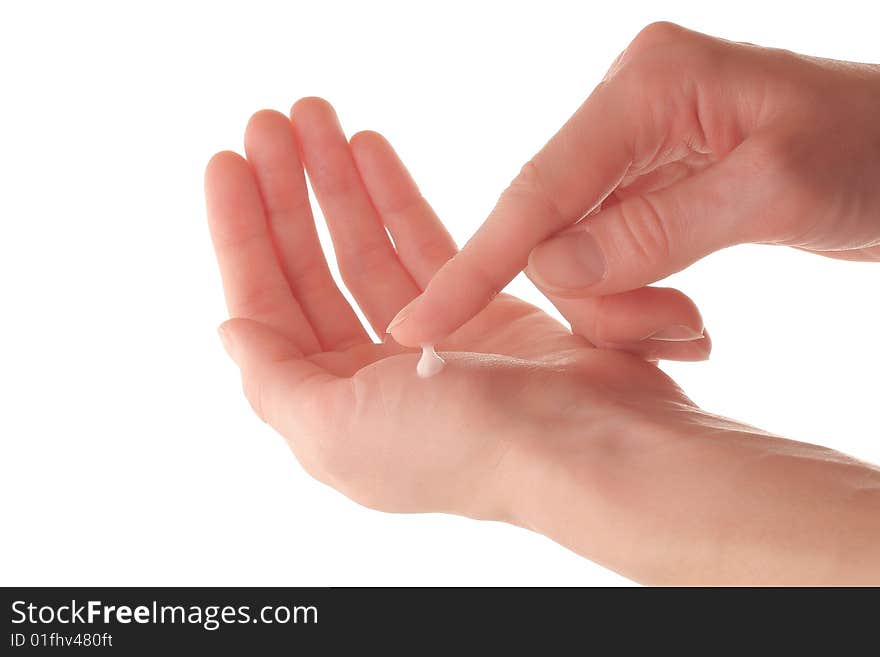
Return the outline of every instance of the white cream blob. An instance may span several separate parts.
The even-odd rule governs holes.
[[[437,354],[433,345],[422,345],[422,354],[417,366],[417,375],[421,378],[429,378],[439,373],[445,367],[445,361]]]

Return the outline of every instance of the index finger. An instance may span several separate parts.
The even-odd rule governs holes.
[[[623,103],[618,84],[601,83],[573,116],[524,167],[502,195],[487,219],[461,251],[441,268],[421,295],[402,311],[388,327],[398,343],[411,346],[438,342],[474,316],[526,266],[529,254],[538,243],[586,215],[614,190],[628,171],[634,156],[633,103]]]

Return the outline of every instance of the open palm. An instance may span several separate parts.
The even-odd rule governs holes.
[[[414,376],[418,354],[389,340],[374,344],[333,280],[317,237],[304,176],[306,169],[329,227],[342,279],[379,336],[396,313],[423,290],[436,270],[458,251],[452,240],[389,145],[378,133],[360,133],[347,142],[331,106],[320,99],[304,99],[295,105],[291,119],[267,110],[253,116],[245,136],[247,160],[231,152],[219,153],[209,164],[206,181],[209,220],[232,319],[220,329],[227,348],[242,370],[245,391],[256,412],[287,438],[301,463],[311,474],[364,504],[392,511],[448,511],[479,517],[503,517],[498,489],[510,487],[508,456],[533,453],[555,440],[550,429],[560,424],[609,426],[619,414],[657,413],[689,402],[666,376],[643,359],[619,351],[600,350],[539,309],[509,295],[499,295],[480,314],[437,347],[449,364],[440,375],[425,381]],[[649,290],[612,308],[611,329],[624,335],[645,330],[652,320],[674,325],[674,315],[691,311],[667,302],[671,291]],[[563,313],[579,317],[596,312],[595,301],[555,300]]]

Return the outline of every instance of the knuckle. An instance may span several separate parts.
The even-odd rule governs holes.
[[[306,294],[312,291],[327,292],[326,286],[332,279],[329,270],[321,252],[313,254],[307,254],[291,263],[287,263],[284,272],[288,282],[296,295]]]
[[[517,175],[503,193],[499,204],[519,202],[524,199],[531,204],[536,203],[544,208],[554,220],[563,218],[563,214],[554,197],[548,193],[546,188],[542,181],[541,168],[535,160],[531,158],[521,169]]]
[[[257,319],[271,317],[273,313],[277,311],[279,298],[283,298],[284,290],[272,285],[268,285],[259,287],[243,292],[237,303],[236,313],[240,316],[249,317]]]
[[[370,245],[365,245],[349,253],[341,253],[338,263],[340,275],[348,288],[361,288],[368,285],[394,264],[389,244],[378,242]]]
[[[277,236],[289,230],[304,218],[312,218],[312,206],[308,197],[295,194],[274,194],[268,193],[263,195],[269,217],[269,228]],[[273,172],[267,172],[263,174],[264,184],[283,186],[288,185],[288,180]]]
[[[666,21],[657,21],[650,24],[641,29],[624,50],[615,60],[604,78],[603,83],[611,80],[623,69],[636,69],[636,73],[641,71],[645,63],[645,59],[641,55],[660,46],[682,43],[688,41],[689,31],[676,24]]]
[[[313,186],[318,187],[325,197],[329,199],[342,199],[349,198],[359,191],[360,182],[351,176],[345,175],[339,175],[335,172],[344,170],[341,162],[337,159],[330,159],[326,162],[311,162],[308,168],[310,177],[313,181]]]
[[[425,262],[444,262],[449,259],[450,255],[449,243],[441,239],[429,239],[419,243],[415,246],[414,253],[419,260]]]
[[[684,28],[674,23],[667,21],[657,21],[649,24],[640,30],[631,43],[631,52],[637,52],[643,49],[680,41],[685,38],[689,32]]]
[[[503,288],[505,284],[493,271],[485,267],[483,263],[473,258],[467,258],[459,257],[459,263],[467,277],[467,279],[475,283],[476,289],[480,289],[486,291],[486,296],[485,300],[487,303],[496,297]]]
[[[649,25],[642,30],[627,48],[624,66],[634,78],[632,82],[655,89],[657,85],[666,86],[670,81],[688,74],[704,73],[717,66],[719,53],[717,48],[710,47],[716,41],[670,22],[657,22]]]
[[[641,262],[652,263],[667,261],[672,254],[672,242],[667,224],[656,206],[649,196],[635,196],[627,199],[619,205],[619,228],[622,242],[625,246],[628,258],[634,256]]]
[[[406,217],[419,209],[428,205],[427,201],[421,193],[413,193],[415,194],[406,195],[388,202],[378,207],[379,212],[383,215],[400,216]]]

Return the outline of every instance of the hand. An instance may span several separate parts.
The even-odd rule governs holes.
[[[664,22],[645,28],[618,59],[582,107],[516,177],[482,227],[456,258],[443,267],[422,296],[400,314],[390,331],[401,344],[412,345],[439,340],[475,314],[524,267],[534,282],[554,300],[592,299],[596,304],[604,295],[626,293],[679,270],[715,250],[745,242],[788,245],[832,257],[880,261],[880,66],[819,59],[712,38]],[[590,323],[575,321],[573,328],[593,340]]]
[[[880,487],[880,473],[830,450],[767,437],[699,411],[661,370],[634,355],[596,348],[533,306],[503,294],[438,346],[448,365],[439,375],[425,381],[414,376],[418,354],[391,341],[374,344],[334,283],[317,240],[300,159],[305,165],[329,226],[343,279],[378,334],[398,308],[416,296],[438,267],[455,253],[455,246],[386,141],[376,133],[360,133],[347,143],[329,104],[307,98],[295,104],[291,119],[270,111],[255,114],[246,133],[247,161],[232,153],[219,153],[209,164],[206,181],[209,220],[232,319],[220,328],[226,348],[241,369],[244,389],[255,411],[285,437],[307,472],[363,504],[386,511],[440,511],[507,521],[539,531],[589,557],[640,581],[710,581],[868,577],[869,539],[879,535],[873,486]],[[625,331],[649,319],[620,306],[612,322]],[[781,518],[796,518],[802,531],[792,534]]]
[[[242,369],[245,392],[258,414],[285,435],[307,471],[364,504],[394,511],[446,511],[482,517],[503,515],[498,465],[519,435],[541,436],[545,422],[564,414],[568,406],[583,403],[582,392],[615,397],[665,396],[676,403],[684,399],[675,385],[654,366],[625,355],[594,351],[590,343],[533,306],[506,295],[498,296],[485,310],[438,346],[449,366],[430,381],[414,377],[418,354],[390,340],[374,345],[332,278],[317,238],[303,172],[301,157],[329,226],[342,278],[379,335],[393,315],[420,292],[436,271],[457,249],[388,143],[378,133],[359,133],[348,144],[331,106],[321,99],[303,99],[294,106],[292,120],[269,110],[254,115],[245,134],[247,161],[230,151],[216,155],[207,168],[206,186],[209,220],[231,316],[220,332],[231,354]],[[644,335],[695,320],[692,303],[648,315],[622,306],[605,315],[618,335]],[[603,416],[610,405],[597,400],[587,406]],[[688,344],[678,350],[686,358]]]

